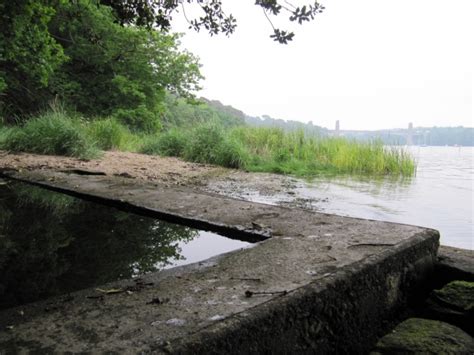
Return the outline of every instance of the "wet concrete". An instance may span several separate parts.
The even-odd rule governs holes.
[[[27,350],[57,352],[163,352],[182,353],[333,352],[367,352],[403,312],[411,295],[435,266],[439,235],[437,231],[419,227],[329,215],[308,211],[248,202],[184,188],[168,188],[124,178],[47,172],[4,172],[5,176],[134,212],[242,238],[261,241],[256,247],[231,253],[197,264],[149,275],[141,280],[128,280],[33,304],[0,313],[0,349],[7,353]]]

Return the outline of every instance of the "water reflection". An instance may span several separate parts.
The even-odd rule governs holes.
[[[38,188],[22,184],[0,180],[0,309],[121,279],[135,276],[185,262],[181,250],[188,242],[199,236],[199,231],[193,229],[127,213]],[[221,246],[215,253],[232,250],[247,244],[239,241],[234,241],[206,232],[206,238],[213,237],[229,240],[231,245]],[[210,257],[208,248],[194,245],[200,252],[195,251],[189,262]]]

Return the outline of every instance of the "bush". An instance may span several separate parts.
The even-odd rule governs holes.
[[[98,148],[104,150],[109,150],[113,149],[122,150],[126,147],[131,135],[130,131],[116,120],[112,118],[102,119],[96,120],[90,123],[88,127],[88,132]]]
[[[3,141],[3,148],[12,151],[19,151],[43,154],[61,155],[78,157],[83,158],[91,158],[97,156],[98,152],[93,142],[88,136],[83,126],[82,122],[78,119],[67,116],[64,112],[58,111],[49,111],[38,117],[28,120],[23,127],[18,127],[9,131]]]

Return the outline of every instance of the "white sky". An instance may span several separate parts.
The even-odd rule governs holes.
[[[228,38],[224,36],[211,37],[203,30],[200,34],[188,29],[181,15],[175,15],[174,30],[187,33],[182,40],[183,46],[201,58],[204,89],[197,95],[221,101],[254,116],[266,114],[276,118],[291,119],[333,128],[336,119],[340,120],[342,129],[373,129],[406,127],[410,121],[416,126],[474,126],[473,111],[474,37],[474,0],[441,1],[437,0],[340,0],[336,1],[320,0],[326,9],[315,21],[299,26],[290,23],[280,15],[273,23],[283,29],[295,29],[294,41],[287,45],[278,44],[268,37],[271,33],[271,28],[259,7],[255,6],[253,0],[223,1],[225,10],[237,17],[238,25],[236,32]],[[296,4],[302,1],[292,0]]]

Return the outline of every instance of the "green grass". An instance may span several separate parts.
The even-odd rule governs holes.
[[[302,176],[312,176],[320,174],[385,175],[393,175],[410,176],[414,174],[416,169],[415,162],[408,153],[401,148],[392,147],[388,148],[383,146],[382,142],[360,142],[339,138],[317,137],[308,137],[302,132],[296,132],[286,133],[279,129],[257,128],[243,126],[225,130],[220,126],[207,123],[190,130],[182,131],[175,128],[158,136],[153,137],[143,144],[141,153],[181,157],[189,161],[214,164],[234,168],[239,168],[255,172],[269,172]]]
[[[276,128],[257,128],[241,126],[226,129],[215,123],[207,122],[192,128],[185,129],[176,127],[159,134],[145,134],[133,133],[116,119],[110,118],[85,122],[58,109],[54,109],[28,121],[21,127],[0,127],[0,149],[90,158],[97,156],[98,149],[109,150],[137,151],[146,154],[180,157],[188,161],[212,164],[255,172],[269,172],[309,177],[324,174],[345,174],[367,176],[413,176],[416,170],[416,165],[413,159],[402,147],[384,147],[381,142],[363,142],[339,138],[308,136],[301,132],[286,132]]]
[[[102,150],[130,150],[133,145],[133,141],[135,137],[128,128],[121,124],[115,118],[107,118],[105,119],[97,119],[90,122],[87,126],[87,132],[90,137],[98,148]]]
[[[144,154],[155,155],[159,155],[180,157],[184,154],[184,150],[186,145],[187,135],[177,128],[173,128],[168,131],[163,133],[160,135],[149,136],[143,139],[143,143],[139,151]]]
[[[36,153],[40,154],[63,155],[83,158],[87,159],[97,157],[99,152],[90,136],[87,133],[83,122],[79,119],[75,117],[71,117],[59,110],[51,110],[37,117],[28,120],[23,126],[10,128],[0,140],[1,148],[6,150]]]
[[[149,137],[144,143],[139,152],[146,154],[181,157],[188,161],[213,164],[231,168],[245,168],[245,163],[248,158],[247,150],[237,141],[227,134],[221,126],[210,123],[206,123],[200,125],[195,128],[184,131],[177,128],[173,128],[157,136]]]
[[[6,149],[6,142],[7,138],[14,129],[12,128],[1,126],[0,127],[0,149]]]
[[[416,169],[415,163],[409,154],[401,148],[393,147],[387,148],[380,142],[361,142],[342,138],[320,137],[308,137],[301,131],[286,133],[279,129],[237,127],[229,133],[246,148],[250,156],[250,160],[246,164],[246,168],[250,171],[270,172],[290,174],[301,176],[324,174],[386,175],[391,174],[407,176],[413,175]]]

